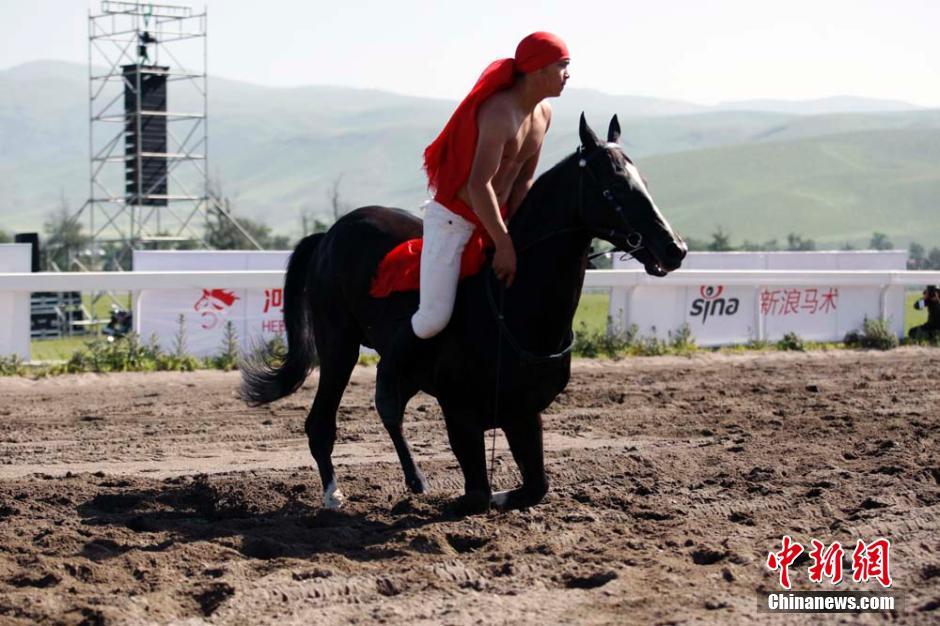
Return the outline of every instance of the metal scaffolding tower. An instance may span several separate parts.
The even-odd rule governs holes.
[[[188,6],[104,0],[98,14],[89,13],[89,149],[90,157],[89,198],[77,215],[88,219],[92,255],[87,266],[91,269],[99,267],[106,256],[116,257],[115,268],[129,266],[130,250],[164,245],[204,247],[203,227],[211,209],[231,220],[227,207],[211,194],[208,167],[207,44],[207,12],[196,13]],[[252,238],[232,219],[236,227],[253,243]]]

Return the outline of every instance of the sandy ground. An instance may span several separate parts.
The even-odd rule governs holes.
[[[890,567],[901,608],[882,614],[812,616],[828,623],[938,623],[940,619],[940,350],[907,348],[887,353],[750,354],[576,362],[571,384],[545,415],[547,464],[552,490],[544,503],[529,510],[458,517],[447,506],[463,485],[434,400],[420,395],[409,407],[405,428],[434,492],[409,497],[391,445],[371,408],[374,368],[358,367],[341,408],[335,461],[348,504],[342,511],[321,510],[319,483],[306,447],[302,424],[317,381],[314,374],[302,391],[265,409],[246,409],[234,396],[238,373],[86,375],[37,380],[0,378],[0,623],[98,624],[555,623],[806,623],[806,616],[770,615],[758,609],[762,593],[779,590],[777,578],[763,563],[787,533],[808,547],[812,537],[849,546],[883,536],[892,540]],[[497,439],[496,488],[513,487],[519,476],[501,436]],[[836,589],[807,581],[808,559],[790,568],[795,589]],[[847,587],[880,590],[872,581]]]

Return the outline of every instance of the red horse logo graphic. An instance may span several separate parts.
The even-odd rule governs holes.
[[[233,291],[222,289],[203,289],[202,296],[194,305],[194,311],[201,312],[202,324],[202,328],[206,330],[210,330],[218,325],[221,314],[231,307],[236,301],[240,299]]]
[[[723,291],[723,286],[721,285],[716,286],[708,285],[704,285],[700,287],[700,293],[702,297],[707,300],[712,300],[720,297]]]

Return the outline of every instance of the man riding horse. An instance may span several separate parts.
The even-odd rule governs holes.
[[[546,98],[560,96],[568,77],[569,52],[563,40],[548,32],[535,32],[518,44],[514,58],[497,61],[488,66],[437,138],[425,150],[425,164],[430,186],[436,193],[434,199],[426,204],[420,267],[420,306],[409,322],[404,323],[378,365],[375,405],[383,421],[400,421],[408,399],[402,389],[402,373],[423,342],[441,332],[449,321],[453,310],[464,251],[473,233],[483,231],[496,248],[491,267],[498,278],[510,287],[516,272],[516,253],[506,224],[531,188],[543,141],[551,122],[551,108]]]
[[[641,175],[619,143],[621,131],[616,115],[611,118],[605,141],[597,136],[582,113],[576,150],[533,181],[533,174],[551,113],[543,98],[560,95],[567,77],[568,50],[556,36],[538,32],[522,41],[514,59],[499,60],[488,68],[424,156],[430,184],[436,193],[423,222],[407,211],[378,205],[361,207],[343,216],[325,233],[310,235],[299,241],[288,263],[284,286],[284,319],[288,350],[280,359],[243,362],[241,395],[250,405],[266,404],[297,391],[315,365],[320,368],[316,394],[305,424],[308,444],[321,478],[324,507],[341,507],[344,498],[331,457],[337,437],[337,411],[363,344],[381,353],[376,404],[399,459],[408,489],[417,494],[429,488],[403,433],[403,406],[419,390],[435,397],[443,414],[450,444],[464,476],[464,494],[456,502],[463,511],[481,510],[491,503],[507,509],[537,504],[547,492],[541,415],[570,380],[572,324],[582,290],[591,241],[598,237],[633,255],[653,277],[678,269],[688,249],[660,212]],[[522,476],[521,487],[493,494],[486,472],[484,431],[501,428]],[[491,244],[497,248],[488,272],[486,250]],[[499,291],[499,280],[513,288]]]

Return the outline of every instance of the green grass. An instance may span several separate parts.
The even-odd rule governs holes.
[[[93,326],[87,326],[88,334],[56,339],[34,339],[31,343],[31,359],[35,361],[45,361],[68,360],[76,351],[97,338],[97,328]],[[108,320],[110,316],[112,300],[107,294],[102,294],[94,304],[93,318],[101,320]],[[127,293],[116,293],[114,299],[120,307],[129,308],[131,303],[131,296]],[[82,297],[82,302],[86,310],[92,311],[93,302],[92,294],[86,292]]]
[[[905,313],[904,336],[907,337],[909,331],[912,327],[921,325],[927,322],[927,309],[915,310],[913,304],[923,296],[922,291],[910,291],[906,294],[905,303]]]
[[[85,344],[93,339],[93,335],[86,337],[70,337],[58,339],[36,339],[31,342],[31,359],[35,361],[47,361],[68,360],[78,349],[82,348]]]
[[[92,311],[92,298],[93,294],[87,293],[83,294],[82,298],[82,302],[86,309],[93,314],[94,319],[102,319],[106,320],[110,319],[111,307],[113,300],[124,309],[129,309],[131,305],[131,297],[129,293],[124,293],[118,292],[114,294],[114,300],[106,293],[102,293],[94,304],[94,311]]]
[[[606,330],[610,295],[609,292],[586,292],[582,294],[574,320],[573,326],[576,331],[580,331],[583,323],[589,332],[602,332]]]

